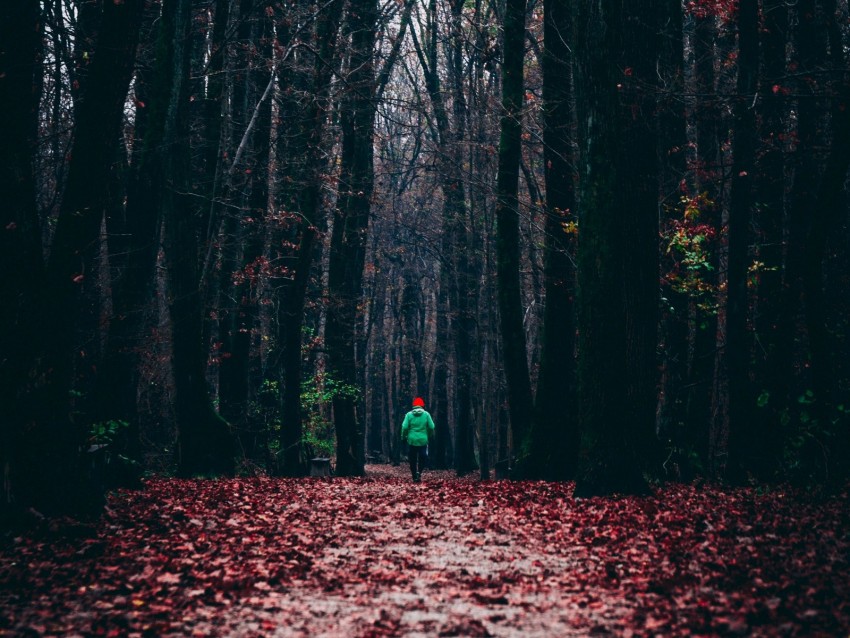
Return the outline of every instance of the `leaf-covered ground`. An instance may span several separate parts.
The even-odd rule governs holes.
[[[788,490],[757,491],[668,486],[651,498],[573,500],[571,484],[457,481],[448,474],[428,473],[421,484],[412,484],[400,468],[371,467],[366,479],[247,479],[210,481],[152,480],[140,491],[117,493],[96,529],[68,527],[62,532],[4,538],[0,550],[0,635],[431,636],[740,635],[847,636],[850,631],[850,501],[847,494],[816,499]]]

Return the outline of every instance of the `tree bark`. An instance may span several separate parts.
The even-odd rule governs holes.
[[[685,89],[683,14],[682,4],[677,0],[671,0],[664,5],[659,66],[662,83],[659,104],[659,131],[660,195],[662,220],[675,219],[681,215],[681,199],[687,184],[687,165],[686,158],[688,146],[684,101]],[[686,445],[685,393],[688,349],[688,296],[669,287],[665,292],[666,303],[662,303],[663,312],[661,318],[660,339],[663,355],[658,399],[656,427],[660,437],[680,452]]]
[[[541,359],[536,401],[536,417],[532,432],[529,464],[523,474],[551,479],[565,479],[574,476],[579,440],[578,420],[576,411],[575,344],[575,270],[572,259],[576,245],[565,225],[576,215],[571,132],[573,123],[570,60],[571,23],[568,4],[562,0],[545,0],[544,7],[543,93],[545,122],[544,137],[544,157],[546,188],[544,273],[545,297]]]
[[[761,457],[756,471],[767,479],[779,466],[783,437],[777,433],[775,425],[781,418],[782,411],[788,408],[791,376],[789,348],[784,348],[781,333],[783,323],[782,288],[785,218],[785,130],[788,111],[786,92],[786,48],[788,41],[788,5],[782,0],[766,0],[763,4],[763,28],[760,33],[763,64],[759,97],[759,168],[754,186],[760,206],[753,212],[756,217],[758,260],[762,264],[757,271],[755,309],[753,320],[755,347],[755,377],[761,385],[754,388],[754,393],[762,397],[760,410],[753,417],[754,436],[761,441]]]
[[[157,52],[157,73],[158,91],[168,95],[168,100],[159,106],[163,139],[156,158],[158,201],[164,224],[164,242],[169,288],[169,310],[172,332],[172,367],[174,379],[174,397],[178,439],[178,472],[183,476],[232,473],[234,448],[229,425],[214,410],[206,382],[207,349],[203,337],[203,300],[200,288],[199,255],[199,232],[192,211],[188,140],[189,134],[189,89],[191,0],[171,0],[163,5]]]
[[[97,265],[100,261],[101,227],[110,199],[113,165],[117,161],[125,101],[134,63],[143,5],[142,0],[134,0],[119,5],[108,3],[102,6],[97,41],[88,66],[85,88],[76,101],[73,144],[67,178],[51,247],[42,294],[42,310],[45,321],[39,364],[41,385],[36,391],[43,410],[40,421],[45,430],[40,435],[47,444],[47,451],[41,448],[42,482],[58,492],[58,502],[63,508],[68,503],[80,504],[89,486],[83,486],[84,475],[79,466],[78,451],[87,435],[83,424],[74,424],[71,413],[77,407],[68,402],[72,389],[80,389],[82,371],[77,368],[79,327],[98,325],[97,306],[82,300],[98,294]]]
[[[150,112],[158,110],[160,101],[167,99],[167,95],[154,95],[152,88],[153,46],[156,40],[155,22],[159,17],[159,6],[149,2],[144,10],[139,49],[140,55],[144,55],[134,80],[134,96],[136,105],[132,161],[127,173],[126,204],[107,214],[106,222],[109,257],[111,271],[112,307],[104,356],[98,376],[99,419],[125,421],[128,425],[123,451],[129,458],[137,460],[141,454],[138,403],[140,352],[153,313],[150,302],[154,287],[156,263],[160,247],[161,219],[154,197],[156,176],[152,170],[162,131],[155,118],[151,121]]]
[[[721,167],[719,133],[721,125],[721,100],[717,93],[715,71],[716,62],[715,43],[717,38],[716,17],[709,14],[696,14],[693,34],[695,85],[697,96],[694,107],[697,148],[693,191],[704,199],[699,219],[720,235],[720,186],[723,176]],[[710,424],[711,398],[717,342],[717,308],[706,307],[717,302],[713,294],[705,305],[693,297],[688,304],[689,348],[685,418],[689,430],[684,439],[702,460],[707,461]],[[707,273],[706,283],[715,291],[719,283],[716,274]],[[711,263],[714,273],[719,269],[718,255],[713,254]]]
[[[741,0],[738,12],[738,61],[737,98],[734,105],[733,158],[731,195],[727,233],[727,257],[725,309],[719,320],[726,324],[719,327],[717,367],[719,399],[714,400],[717,408],[712,431],[709,461],[710,472],[717,478],[725,477],[727,469],[740,476],[740,471],[751,466],[750,457],[760,444],[752,438],[750,411],[749,357],[750,353],[747,335],[748,301],[747,282],[749,234],[752,200],[752,185],[755,167],[756,119],[752,103],[756,94],[759,68],[758,5],[757,0]]]
[[[848,475],[846,464],[850,450],[850,437],[846,417],[840,418],[840,406],[846,399],[847,392],[836,373],[840,341],[837,337],[841,320],[834,316],[837,312],[830,309],[825,284],[827,249],[833,229],[840,228],[842,206],[846,206],[845,184],[850,162],[850,79],[847,75],[841,42],[836,26],[835,1],[825,2],[825,13],[829,21],[830,65],[839,77],[834,88],[836,92],[832,112],[832,137],[829,154],[818,188],[816,201],[807,237],[803,275],[806,310],[806,324],[811,352],[813,393],[815,402],[815,414],[823,429],[823,444],[830,450],[819,459],[818,478],[837,482]]]
[[[507,0],[504,23],[504,53],[502,67],[502,108],[496,210],[497,227],[496,236],[498,300],[505,373],[508,391],[514,454],[524,456],[525,438],[529,429],[532,415],[532,396],[527,357],[519,271],[520,266],[519,205],[517,197],[519,165],[522,146],[522,114],[524,90],[523,72],[525,32],[525,0]]]
[[[448,397],[448,375],[450,351],[450,325],[447,280],[443,272],[446,267],[445,263],[440,267],[441,281],[437,294],[436,315],[435,321],[436,327],[435,364],[433,387],[434,407],[433,416],[435,423],[435,439],[433,449],[431,453],[431,462],[435,468],[447,468],[452,454],[449,402]]]
[[[39,480],[33,443],[38,435],[26,436],[33,422],[32,404],[28,401],[28,378],[39,336],[34,318],[39,316],[37,296],[43,285],[44,268],[42,256],[41,231],[37,208],[34,163],[38,137],[39,106],[42,90],[42,48],[43,20],[39,4],[28,0],[17,0],[0,4],[0,122],[0,188],[4,194],[0,211],[0,265],[4,274],[0,280],[0,393],[5,417],[0,422],[0,469],[4,478],[0,487],[0,520],[11,511],[12,505],[37,505]]]
[[[315,37],[315,58],[307,80],[296,71],[293,84],[308,83],[313,96],[309,103],[299,108],[301,127],[289,147],[289,158],[294,164],[289,166],[291,197],[288,201],[301,219],[295,224],[300,236],[297,240],[294,273],[278,285],[279,305],[277,321],[282,353],[280,363],[281,377],[283,381],[280,472],[291,477],[306,473],[301,427],[302,335],[307,289],[310,279],[321,198],[323,160],[323,141],[328,109],[326,102],[333,69],[331,63],[335,51],[342,4],[341,0],[335,0],[316,18]],[[279,235],[276,240],[280,243],[288,241],[288,237]]]
[[[104,3],[99,36],[86,82],[85,91],[77,106],[74,137],[67,182],[61,205],[58,222],[51,248],[47,271],[50,304],[58,316],[50,338],[50,346],[63,361],[54,374],[66,376],[70,382],[70,356],[81,285],[89,275],[84,266],[97,260],[92,254],[100,251],[100,231],[108,201],[111,168],[117,156],[125,100],[132,73],[144,0],[134,0],[120,4]]]
[[[653,4],[647,0],[607,3],[579,0],[576,15],[576,87],[580,156],[580,233],[578,262],[579,308],[579,406],[582,431],[581,467],[575,494],[580,495],[646,492],[642,471],[654,458],[655,356],[658,277],[658,230],[657,161],[653,121],[656,75],[656,37]]]
[[[373,100],[375,88],[374,49],[378,15],[376,0],[355,0],[349,6],[348,23],[351,43],[347,90],[342,99],[341,116],[342,143],[339,194],[331,241],[328,282],[329,298],[326,333],[330,373],[347,389],[333,398],[334,421],[337,443],[337,474],[344,476],[359,476],[364,474],[364,425],[357,411],[359,395],[356,370],[357,362],[356,341],[357,311],[362,299],[362,282],[372,193],[374,188],[373,155],[374,120],[377,106]]]
[[[241,16],[249,25],[248,37],[258,48],[245,66],[246,100],[248,108],[238,133],[249,136],[250,151],[245,154],[243,162],[233,168],[245,177],[241,190],[245,195],[240,207],[244,212],[237,217],[234,210],[227,215],[236,222],[234,236],[221,238],[229,250],[222,255],[222,305],[219,309],[220,321],[221,361],[219,367],[219,413],[235,428],[243,452],[248,459],[256,459],[260,436],[256,423],[252,423],[250,412],[251,386],[251,347],[259,315],[257,296],[262,267],[258,262],[263,250],[265,221],[267,216],[271,137],[271,99],[265,99],[264,89],[272,79],[271,63],[274,58],[272,43],[273,26],[267,16]],[[257,118],[254,127],[249,131],[248,114],[256,110]]]

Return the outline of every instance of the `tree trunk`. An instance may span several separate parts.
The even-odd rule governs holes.
[[[505,373],[508,391],[514,454],[525,456],[524,446],[532,415],[532,398],[527,356],[519,271],[520,266],[519,207],[517,196],[519,165],[522,147],[521,137],[524,84],[525,0],[507,0],[504,24],[504,53],[502,67],[502,108],[496,207],[497,229],[496,237],[498,300]]]
[[[92,62],[89,66],[84,95],[78,103],[68,177],[48,263],[47,278],[49,311],[54,318],[47,347],[54,357],[52,374],[63,388],[68,388],[71,381],[72,352],[79,306],[81,284],[94,276],[84,267],[98,260],[100,248],[100,231],[109,198],[108,188],[111,170],[117,156],[125,102],[134,64],[143,4],[143,0],[134,0],[120,4],[104,3],[99,37]]]
[[[219,194],[221,178],[224,168],[224,156],[228,149],[223,144],[222,131],[227,94],[224,70],[227,57],[227,31],[231,16],[231,6],[234,0],[216,0],[209,54],[205,78],[206,88],[204,92],[202,124],[203,137],[201,160],[203,186],[210,200],[199,206],[199,228],[206,229],[207,236],[211,234],[211,229],[218,225],[216,219],[218,207],[217,198]]]
[[[437,292],[436,317],[435,319],[436,327],[435,366],[433,386],[434,405],[433,416],[435,423],[435,437],[430,461],[435,468],[443,468],[447,467],[452,454],[449,406],[448,395],[448,376],[450,344],[450,327],[447,282],[447,278],[443,273],[446,268],[445,263],[440,268],[441,275],[439,288]]]
[[[4,196],[0,208],[0,266],[4,275],[0,279],[0,400],[5,414],[0,423],[0,471],[3,477],[0,496],[0,521],[16,502],[18,507],[36,504],[38,487],[42,484],[36,462],[38,433],[27,437],[33,423],[32,404],[27,400],[29,371],[40,336],[35,320],[39,315],[37,295],[42,288],[44,272],[34,170],[38,136],[39,106],[42,90],[42,49],[43,21],[39,4],[28,0],[16,0],[0,4],[0,122],[0,187]]]
[[[294,139],[288,140],[286,161],[288,197],[284,198],[286,209],[297,212],[299,221],[289,220],[285,226],[293,226],[300,237],[295,238],[285,229],[275,238],[278,244],[297,243],[294,272],[280,279],[276,286],[278,295],[278,340],[282,347],[282,355],[279,363],[282,381],[281,452],[279,471],[288,476],[303,475],[307,469],[302,440],[301,409],[302,355],[301,349],[307,288],[310,280],[321,199],[322,175],[324,166],[323,143],[328,107],[326,103],[333,69],[330,61],[334,58],[342,1],[336,0],[316,18],[314,42],[316,54],[311,68],[293,70],[291,80],[294,89],[305,84],[312,96],[308,104],[290,104],[299,114],[293,118],[297,128]],[[282,87],[289,94],[291,87]]]
[[[694,106],[697,150],[694,191],[704,198],[699,219],[720,235],[720,184],[722,177],[719,136],[721,104],[715,86],[715,71],[716,59],[714,44],[717,38],[716,19],[713,15],[697,14],[695,18],[693,37],[695,75],[694,80],[697,97]],[[714,365],[717,346],[717,310],[711,307],[716,301],[713,294],[706,304],[693,297],[688,304],[689,348],[685,418],[689,431],[685,437],[688,444],[702,460],[707,460],[711,403],[711,392],[714,375]],[[705,275],[707,285],[713,290],[718,286],[717,276],[710,272]],[[711,255],[713,273],[718,271],[718,255]]]
[[[42,483],[67,494],[58,496],[63,508],[69,503],[79,503],[85,491],[81,483],[84,479],[79,464],[78,452],[88,433],[72,420],[71,412],[76,408],[68,402],[71,391],[79,386],[75,373],[80,327],[98,325],[97,305],[85,304],[83,290],[90,299],[99,283],[95,266],[100,260],[102,222],[110,201],[109,187],[114,163],[118,155],[124,106],[134,64],[143,0],[134,0],[120,5],[103,4],[99,28],[99,36],[88,66],[85,89],[76,102],[73,146],[70,152],[71,158],[46,272],[42,306],[45,319],[40,366],[42,387],[37,390],[39,401],[45,410],[40,423],[48,430],[39,434],[48,444],[48,450],[41,449]]]
[[[578,420],[576,412],[575,345],[575,270],[572,260],[574,243],[566,225],[575,216],[575,202],[571,132],[573,121],[571,106],[570,40],[571,28],[569,8],[563,0],[546,0],[544,7],[543,93],[545,122],[544,137],[544,157],[546,188],[544,273],[545,297],[541,359],[536,402],[536,417],[531,439],[529,464],[523,475],[562,480],[574,475],[579,441]]]
[[[214,410],[206,383],[207,350],[203,338],[203,301],[200,287],[199,258],[199,232],[192,214],[188,141],[189,73],[190,63],[189,38],[191,25],[189,0],[172,0],[164,4],[158,41],[157,80],[169,97],[166,103],[158,106],[166,112],[157,114],[162,118],[162,143],[156,160],[158,165],[158,202],[165,228],[164,242],[169,284],[169,307],[172,331],[172,365],[174,380],[174,398],[178,437],[178,471],[183,476],[233,472],[233,444],[229,426]]]
[[[258,261],[263,252],[265,219],[267,215],[272,111],[270,99],[265,99],[264,89],[272,79],[270,66],[274,55],[272,47],[272,25],[266,16],[254,16],[248,23],[250,40],[258,44],[257,58],[246,64],[247,101],[248,108],[239,134],[249,136],[250,151],[245,154],[244,164],[235,167],[236,171],[246,176],[242,189],[247,195],[244,202],[244,213],[238,218],[235,236],[222,238],[222,242],[236,245],[230,248],[236,258],[222,264],[223,307],[219,308],[221,319],[220,333],[221,349],[219,400],[221,415],[235,427],[245,458],[256,459],[260,434],[250,415],[251,381],[251,347],[259,315],[257,297],[261,265]],[[256,107],[256,121],[252,129],[248,128]],[[227,217],[236,218],[231,211]]]
[[[666,21],[662,22],[662,38],[659,67],[663,84],[659,104],[659,133],[660,191],[662,220],[675,219],[681,215],[680,197],[685,193],[687,169],[686,157],[688,146],[684,103],[685,85],[683,15],[682,3],[677,0],[669,0],[664,8]],[[685,393],[688,346],[688,307],[686,295],[670,288],[665,291],[666,300],[661,320],[660,339],[663,354],[658,401],[656,426],[659,436],[680,452],[686,445]]]
[[[662,80],[659,103],[659,125],[660,187],[662,207],[675,207],[678,203],[682,193],[681,187],[687,171],[686,153],[688,141],[684,105],[683,101],[685,90],[685,61],[683,23],[683,10],[681,0],[666,0],[658,9],[662,15],[660,22],[661,29],[661,42],[659,50],[659,67]]]
[[[818,476],[824,480],[839,481],[848,475],[847,462],[850,449],[850,434],[846,417],[842,418],[840,405],[844,403],[847,392],[840,375],[836,375],[839,347],[840,321],[830,311],[825,285],[825,263],[830,236],[841,224],[842,207],[846,209],[845,183],[850,162],[850,81],[844,73],[834,87],[837,94],[832,111],[832,137],[829,154],[820,182],[806,243],[804,270],[804,290],[806,306],[806,323],[812,359],[812,382],[816,416],[823,429],[823,440],[819,442],[829,450],[818,459]],[[830,66],[839,74],[845,69],[844,56],[836,29],[835,1],[829,1],[824,6],[830,29]]]
[[[143,59],[134,81],[134,95],[136,104],[133,151],[133,156],[127,182],[126,205],[106,215],[107,239],[111,271],[112,308],[105,352],[98,377],[99,418],[104,421],[124,421],[128,424],[123,453],[138,461],[140,454],[138,395],[140,353],[146,330],[151,320],[150,300],[154,289],[155,271],[160,244],[161,220],[154,196],[155,173],[151,169],[156,163],[155,159],[162,132],[160,123],[148,117],[152,110],[156,112],[161,101],[167,100],[167,95],[153,95],[151,86],[152,53]],[[144,10],[142,41],[149,45],[139,51],[149,51],[156,40],[154,23],[159,17],[159,6],[148,5]]]
[[[809,258],[807,242],[813,219],[811,214],[812,202],[816,200],[823,167],[819,149],[825,146],[826,110],[822,108],[828,102],[819,97],[819,72],[827,62],[827,32],[821,26],[817,3],[813,0],[803,0],[794,7],[796,27],[792,63],[796,70],[796,92],[799,96],[795,105],[796,120],[795,143],[792,157],[793,177],[789,196],[786,227],[783,234],[785,240],[784,267],[782,272],[781,309],[777,317],[775,356],[773,366],[777,375],[782,375],[792,394],[785,403],[781,397],[776,397],[787,406],[786,417],[788,423],[797,424],[804,408],[796,399],[810,389],[811,377],[806,373],[810,368],[811,343],[807,344],[799,336],[806,321],[807,301],[805,297],[806,262]],[[791,430],[783,435],[796,436],[796,427]]]
[[[415,373],[415,379],[408,388],[401,387],[403,392],[412,393],[411,400],[416,396],[428,397],[425,376],[423,354],[423,337],[421,327],[420,317],[423,302],[420,287],[421,283],[416,276],[419,268],[408,266],[404,268],[403,281],[403,287],[401,297],[401,313],[402,325],[410,356],[404,363],[412,366]],[[419,256],[414,255],[414,260]]]
[[[653,122],[656,75],[656,28],[652,3],[647,0],[601,5],[594,1],[580,0],[577,7],[576,28],[576,87],[580,156],[580,234],[578,264],[579,304],[579,405],[582,430],[581,466],[576,495],[646,492],[642,471],[654,458],[655,359],[658,276],[658,220],[657,171]]]
[[[347,90],[343,97],[341,115],[342,144],[338,203],[332,232],[328,280],[329,300],[326,330],[329,371],[344,389],[333,398],[334,420],[337,443],[337,475],[358,476],[364,474],[364,428],[356,410],[359,400],[356,370],[356,340],[357,310],[362,298],[362,283],[371,199],[374,185],[373,162],[373,141],[374,119],[377,106],[373,101],[375,78],[373,60],[378,8],[375,0],[357,0],[350,6],[348,20],[351,43]]]
[[[762,456],[757,471],[766,478],[772,476],[779,464],[783,438],[775,429],[783,410],[788,409],[791,375],[790,352],[782,346],[781,328],[783,324],[782,281],[785,216],[785,134],[788,98],[784,95],[786,72],[786,48],[788,40],[788,7],[784,0],[766,0],[763,4],[763,28],[760,33],[763,65],[759,102],[759,138],[761,146],[756,188],[759,205],[753,212],[756,216],[758,260],[762,265],[756,272],[756,289],[755,312],[753,319],[755,346],[755,376],[760,386],[754,388],[761,408],[753,419],[754,436],[761,441]]]
[[[719,320],[726,325],[720,327],[718,341],[717,371],[719,387],[715,390],[727,399],[714,401],[717,408],[711,439],[712,443],[709,460],[710,471],[717,478],[723,477],[728,469],[739,476],[741,470],[751,466],[750,458],[760,442],[753,440],[750,415],[749,350],[747,335],[748,299],[747,289],[749,232],[752,201],[752,184],[755,166],[756,120],[752,104],[757,88],[759,61],[758,22],[758,4],[756,0],[741,0],[738,12],[738,61],[737,98],[734,105],[735,121],[733,133],[733,171],[727,235],[727,257],[725,309]]]
[[[383,433],[389,426],[388,419],[383,407],[388,391],[386,381],[387,344],[383,327],[386,299],[382,274],[378,274],[381,270],[376,266],[374,298],[371,308],[371,319],[378,328],[372,332],[370,343],[372,344],[368,383],[371,390],[370,415],[370,426],[367,432],[367,452],[377,456],[384,457],[389,450],[384,450],[383,441]]]
[[[472,419],[471,377],[473,373],[472,349],[475,308],[471,307],[471,299],[473,286],[467,250],[468,242],[464,219],[458,215],[467,208],[456,201],[452,206],[450,235],[453,239],[457,293],[455,305],[455,342],[457,426],[455,468],[458,476],[476,470],[475,451],[475,426]],[[486,441],[480,440],[480,446],[486,445]]]

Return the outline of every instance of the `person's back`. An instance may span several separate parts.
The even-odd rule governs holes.
[[[413,409],[406,414],[401,431],[401,439],[409,444],[408,455],[412,477],[415,482],[419,482],[429,440],[434,437],[435,429],[432,417],[424,408],[424,401],[418,396],[413,402]]]

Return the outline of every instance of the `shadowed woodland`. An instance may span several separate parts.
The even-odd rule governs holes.
[[[850,154],[850,6],[841,0],[5,0],[0,3],[0,289],[0,634],[171,635],[521,635],[654,634],[840,635],[850,630],[847,583],[847,481],[850,464],[850,216],[846,185]],[[414,397],[422,397],[436,425],[423,483],[416,487],[404,476],[401,425]],[[305,479],[317,459],[331,463],[333,479]]]
[[[580,494],[645,493],[648,479],[840,483],[850,465],[848,340],[850,254],[845,182],[850,153],[847,62],[848,6],[833,0],[597,4],[562,0],[399,1],[129,0],[24,0],[4,3],[0,39],[2,306],[0,374],[4,511],[31,506],[44,512],[83,509],[102,492],[147,472],[197,476],[268,473],[302,477],[310,457],[330,457],[338,476],[359,476],[368,461],[397,463],[404,454],[398,429],[413,396],[423,396],[438,428],[429,456],[433,467],[522,478],[577,479]]]

